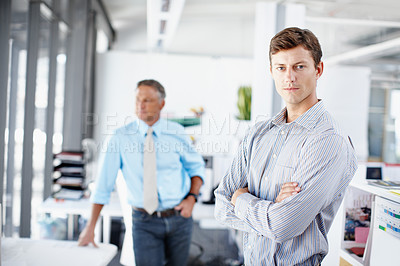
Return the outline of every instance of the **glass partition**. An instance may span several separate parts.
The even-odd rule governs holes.
[[[32,197],[29,203],[32,207],[32,213],[21,213],[21,194],[23,152],[25,109],[25,94],[27,74],[28,22],[29,1],[16,0],[12,1],[11,10],[10,41],[11,48],[10,56],[9,87],[7,101],[8,117],[5,151],[6,155],[5,196],[4,234],[9,237],[17,235],[22,215],[28,215],[33,218],[35,209],[42,201],[44,173],[46,150],[46,142],[49,140],[56,145],[53,146],[55,152],[61,151],[62,137],[62,122],[63,116],[66,50],[68,26],[64,21],[60,21],[51,5],[58,1],[49,1],[40,4],[40,20],[38,32],[34,32],[29,36],[38,36],[35,95],[34,110],[33,150],[32,159]],[[48,99],[49,93],[49,82],[50,78],[49,60],[51,45],[56,45],[57,57],[57,72],[54,72],[56,83],[55,103],[54,133],[51,137],[46,135],[47,114],[48,103],[52,100]],[[51,44],[51,28],[54,23],[60,23],[57,32],[58,43]],[[67,6],[69,1],[62,1],[64,8],[62,14],[66,15],[69,10]]]
[[[44,186],[44,173],[46,150],[46,143],[47,139],[46,130],[46,122],[48,102],[52,99],[48,99],[49,81],[49,65],[51,29],[51,23],[53,23],[51,14],[49,15],[50,10],[46,7],[46,14],[41,13],[40,23],[39,42],[37,64],[36,89],[35,102],[35,122],[33,134],[33,167],[32,190],[32,217],[36,216],[35,211],[42,201],[42,197]]]
[[[27,49],[28,8],[30,7],[26,1],[12,1],[11,10],[10,41],[11,45],[9,79],[8,108],[8,123],[6,126],[7,135],[5,148],[6,154],[6,170],[5,181],[6,179],[5,204],[4,235],[10,237],[16,234],[20,219],[20,209],[16,206],[20,206],[21,175],[23,142],[24,126],[24,108],[25,96]]]

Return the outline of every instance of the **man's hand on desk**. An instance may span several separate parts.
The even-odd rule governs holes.
[[[86,246],[90,244],[90,243],[94,244],[92,245],[97,248],[98,247],[95,242],[94,239],[94,229],[90,229],[87,225],[81,233],[78,240],[78,246]]]
[[[79,236],[78,243],[79,246],[86,246],[92,242],[93,246],[98,247],[94,241],[94,232],[96,224],[96,220],[97,221],[102,209],[104,205],[100,204],[93,203],[92,206],[92,211],[91,216],[86,226]]]

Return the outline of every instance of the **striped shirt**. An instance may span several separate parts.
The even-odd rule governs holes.
[[[243,251],[246,266],[255,265],[318,265],[328,252],[327,234],[343,198],[346,189],[357,168],[357,161],[353,147],[347,137],[342,136],[332,117],[325,109],[321,100],[292,123],[286,123],[286,108],[270,120],[257,123],[243,140],[231,165],[215,193],[216,199],[215,218],[221,222],[235,229],[244,231],[243,242]],[[297,194],[289,197],[278,203],[274,202],[280,191],[282,185],[287,182],[297,182],[302,190]],[[250,193],[244,193],[237,198],[235,206],[230,203],[231,197],[236,190],[247,186]]]

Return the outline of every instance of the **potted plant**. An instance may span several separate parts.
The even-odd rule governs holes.
[[[252,88],[249,86],[240,86],[238,90],[238,97],[237,106],[239,111],[239,115],[237,117],[238,120],[250,120],[251,118],[251,106]]]

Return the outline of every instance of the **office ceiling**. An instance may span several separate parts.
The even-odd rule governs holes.
[[[400,1],[396,0],[288,0],[286,1],[274,1],[283,4],[304,4],[306,8],[306,27],[313,31],[321,41],[324,54],[324,60],[346,64],[367,65],[374,67],[378,70],[384,65],[386,70],[396,74],[399,70],[400,58]],[[253,57],[255,12],[257,0],[185,0],[178,24],[168,46],[163,48],[162,52],[182,54],[216,56]],[[103,0],[117,34],[117,40],[112,48],[117,50],[138,51],[148,51],[147,32],[147,0]],[[169,0],[170,3],[182,0]]]

